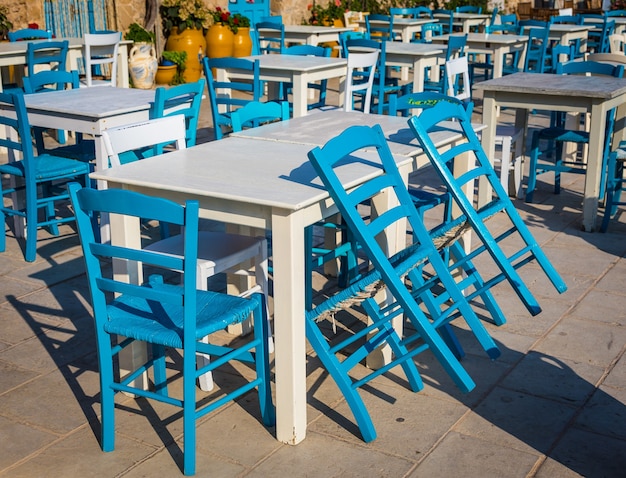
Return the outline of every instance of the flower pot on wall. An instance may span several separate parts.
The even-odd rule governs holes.
[[[217,24],[213,24],[206,33],[207,56],[210,58],[220,58],[233,56],[234,42],[234,34],[229,26],[225,26]]]
[[[183,76],[184,82],[194,82],[198,81],[202,74],[202,69],[201,60],[206,50],[206,42],[201,30],[197,29],[187,28],[180,33],[176,27],[173,28],[167,41],[165,49],[169,51],[187,51],[187,60]]]
[[[134,87],[141,89],[152,89],[158,64],[155,51],[154,45],[150,43],[135,43],[129,54],[129,71]]]
[[[251,55],[252,49],[252,41],[250,35],[250,27],[239,27],[237,33],[234,34],[233,52],[232,56],[237,57],[242,57]]]

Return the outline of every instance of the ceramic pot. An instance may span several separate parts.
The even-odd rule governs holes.
[[[206,35],[207,55],[210,58],[220,58],[233,56],[234,40],[234,34],[230,28],[231,27],[214,24],[210,27]]]
[[[250,27],[239,27],[237,33],[234,34],[233,47],[233,52],[232,56],[237,57],[242,57],[251,55],[252,49],[252,41],[250,35]]]
[[[160,65],[157,69],[156,75],[155,76],[155,80],[157,85],[166,85],[170,84],[173,80],[176,73],[177,67],[176,65]]]
[[[206,50],[206,42],[201,30],[188,28],[180,32],[174,26],[166,43],[165,49],[169,51],[187,51],[187,60],[185,65],[185,69],[182,76],[185,82],[194,82],[198,81],[202,74],[202,66],[201,62]]]
[[[131,49],[129,55],[129,71],[132,81],[134,87],[141,89],[151,89],[154,84],[158,63],[155,50],[154,45],[150,43],[136,43]]]

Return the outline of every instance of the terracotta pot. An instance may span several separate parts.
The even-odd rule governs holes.
[[[234,35],[233,52],[232,56],[237,57],[242,57],[251,55],[252,49],[252,41],[250,35],[250,27],[240,27]]]
[[[202,66],[201,62],[206,50],[206,42],[201,30],[188,28],[179,33],[177,28],[174,27],[166,43],[165,49],[169,51],[187,51],[187,59],[184,72],[182,76],[185,82],[194,82],[198,81],[202,74]]]
[[[177,67],[176,65],[161,65],[157,67],[157,71],[155,76],[155,80],[156,84],[161,85],[171,84],[173,80],[176,73]]]
[[[234,40],[234,34],[229,27],[215,24],[211,26],[206,34],[207,56],[211,58],[220,58],[233,56]]]

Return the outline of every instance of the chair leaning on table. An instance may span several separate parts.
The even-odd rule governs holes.
[[[352,126],[333,139],[309,152],[309,158],[351,232],[357,239],[371,263],[371,270],[363,277],[354,281],[349,287],[330,297],[306,313],[306,335],[315,352],[341,390],[356,420],[364,440],[368,442],[376,438],[375,428],[357,389],[365,385],[373,387],[371,380],[398,365],[402,367],[412,390],[419,391],[423,384],[412,357],[429,349],[459,388],[466,392],[474,388],[474,383],[439,334],[455,318],[463,319],[491,359],[498,357],[500,352],[469,305],[440,255],[413,204],[381,128],[377,126]],[[375,152],[361,160],[372,167],[372,178],[348,192],[336,174],[349,157],[351,162],[357,161],[364,148]],[[395,229],[407,221],[413,231],[413,241],[408,247],[390,258],[382,248],[382,236],[388,228]],[[367,356],[385,343],[391,347],[394,356],[390,363],[363,376],[364,370],[359,370],[359,378],[353,378],[349,372]],[[361,216],[360,205],[367,200],[375,202],[381,194],[392,198],[387,203],[398,204],[370,221]],[[370,319],[367,325],[359,322],[356,327],[342,321],[342,310],[360,304]],[[407,331],[401,339],[392,326],[392,320],[404,315],[414,328],[413,335]],[[324,332],[329,333],[325,320],[346,327],[349,333],[333,338],[330,344]],[[419,305],[434,295],[442,301],[428,319]],[[386,302],[379,304],[373,296],[384,287],[388,290]],[[405,277],[413,284],[409,289]],[[381,174],[374,174],[378,168]]]
[[[626,158],[626,151],[620,148],[626,147],[626,144],[622,142],[619,149],[611,152],[608,160],[605,210],[603,219],[600,230],[602,232],[606,232],[612,218],[616,216],[618,206],[626,206],[626,201],[622,198],[622,194],[626,189],[626,180],[624,177]]]
[[[568,288],[530,232],[509,197],[485,153],[463,106],[447,102],[439,102],[438,104],[409,119],[409,125],[434,168],[442,180],[474,232],[473,237],[479,239],[479,244],[473,247],[470,258],[487,252],[500,271],[486,281],[492,286],[502,281],[507,280],[532,316],[541,313],[541,307],[519,274],[516,270],[535,260],[558,292],[562,293]],[[445,151],[439,151],[429,133],[449,130],[458,131],[460,126],[462,136],[453,147]],[[484,205],[479,203],[474,186],[477,182],[490,185],[493,194]],[[468,171],[457,178],[453,171],[455,159],[459,160],[469,154],[470,166]],[[501,212],[506,214],[498,216],[497,225],[489,229],[489,218]],[[508,218],[507,230],[502,232],[502,222]],[[523,247],[519,248],[518,240],[522,242]],[[515,252],[512,247],[518,248]]]
[[[331,57],[332,48],[312,45],[302,44],[300,45],[294,45],[284,49],[283,54],[287,55],[302,56]],[[326,106],[326,101],[328,80],[326,79],[317,82],[312,82],[307,84],[307,88],[318,92],[318,100],[307,105],[307,109],[310,110]],[[281,91],[282,100],[288,101],[289,96],[292,92],[293,84],[289,83],[281,83]],[[290,104],[291,110],[294,106]]]
[[[89,176],[90,169],[88,164],[78,161],[48,154],[35,155],[33,150],[31,132],[23,94],[0,93],[0,103],[14,110],[16,115],[15,119],[0,114],[0,126],[7,129],[7,137],[0,136],[0,147],[8,148],[9,154],[21,159],[0,165],[0,175],[6,175],[11,178],[11,184],[7,189],[3,185],[4,181],[0,181],[0,252],[4,252],[6,247],[6,231],[5,220],[6,216],[16,218],[16,223],[25,219],[26,227],[24,233],[26,240],[24,255],[27,262],[35,262],[39,228],[47,227],[54,236],[59,234],[58,225],[75,221],[74,215],[61,214],[57,206],[67,201],[69,197],[64,187],[68,181],[80,181],[87,185],[90,184]],[[5,199],[10,195],[12,205],[5,205]],[[17,196],[23,192],[23,200]]]
[[[107,452],[115,449],[115,394],[121,391],[182,408],[183,430],[183,471],[185,475],[194,475],[196,466],[196,421],[223,405],[257,388],[262,421],[267,426],[275,425],[275,411],[271,398],[266,308],[262,293],[245,298],[197,289],[196,272],[198,249],[198,202],[189,201],[183,206],[167,200],[118,189],[80,189],[77,184],[71,184],[70,191],[86,266],[95,323],[101,392],[101,449]],[[166,252],[111,245],[98,241],[98,226],[91,219],[103,213],[124,216],[129,226],[140,227],[140,218],[148,218],[173,224],[185,229],[181,254],[175,256]],[[255,378],[233,387],[227,384],[215,397],[202,396],[196,399],[195,381],[199,376],[234,361],[255,364]],[[203,342],[203,338],[218,332],[228,325],[247,319],[252,314],[255,320],[254,338],[233,348]],[[119,373],[115,371],[115,359],[124,348],[142,342],[151,347],[151,358],[118,380]],[[110,261],[132,261],[140,267],[139,277],[150,271],[150,278],[144,284],[130,284],[116,279],[111,272]],[[183,359],[173,361],[181,364],[182,393],[170,393],[166,371],[166,352],[177,348]],[[150,368],[154,369],[154,392],[135,385],[132,381]],[[198,352],[220,357],[198,371],[195,357]],[[118,343],[111,344],[115,336]]]
[[[247,295],[255,291],[261,291],[266,297],[268,293],[267,244],[266,239],[233,234],[203,230],[198,233],[198,256],[196,276],[198,290],[208,290],[208,279],[222,273],[230,273],[247,277],[254,277],[256,285],[242,293]],[[176,149],[185,149],[185,127],[184,114],[154,119],[143,122],[111,128],[103,132],[103,138],[111,166],[115,166],[160,153],[165,145],[174,143]],[[184,251],[184,234],[178,234],[154,242],[145,248],[148,250],[176,255],[182,255]],[[200,387],[204,390],[212,390],[213,384],[210,374],[200,376]],[[209,358],[201,355],[198,359],[199,367],[204,367]],[[253,270],[248,265],[251,261]]]
[[[513,126],[497,125],[496,129],[495,144],[500,147],[501,152],[500,163],[500,178],[502,186],[510,195],[522,198],[523,151],[522,144],[524,135],[522,129],[517,129]],[[467,56],[447,60],[445,65],[449,95],[465,101],[471,101],[471,86]]]

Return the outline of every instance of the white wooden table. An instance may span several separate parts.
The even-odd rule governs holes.
[[[423,25],[429,23],[436,23],[438,19],[420,18],[415,19],[411,18],[394,18],[393,23],[393,32],[400,35],[402,42],[409,42],[412,40],[416,33],[420,33]],[[388,25],[388,23],[381,20],[373,20],[369,22],[373,25]],[[366,23],[365,20],[359,22],[359,26],[365,29],[366,27]]]
[[[313,146],[321,144],[352,124],[370,124],[382,122],[393,149],[407,153],[395,155],[399,168],[406,173],[425,160],[419,157],[419,147],[408,144],[403,147],[400,137],[413,141],[405,118],[380,117],[353,112],[334,111],[318,113],[257,129],[265,139],[235,136],[94,173],[93,178],[108,182],[109,187],[119,187],[168,198],[181,203],[189,199],[199,200],[202,217],[249,227],[271,230],[273,239],[275,364],[277,419],[277,439],[287,444],[297,444],[305,438],[307,421],[306,415],[306,370],[304,265],[305,261],[304,228],[338,212],[306,156]],[[355,162],[343,168],[341,178],[345,184],[356,186],[380,171],[365,163]],[[116,243],[136,244],[139,238],[127,236],[123,224],[111,218],[112,240]],[[372,153],[366,151],[355,155],[367,161],[379,161]],[[400,239],[393,238],[388,241],[391,252]],[[288,140],[271,140],[272,131]],[[452,142],[457,136],[449,133],[443,141]],[[375,204],[383,210],[386,204]]]
[[[556,41],[561,45],[567,46],[572,42],[576,40],[580,40],[580,46],[581,52],[585,52],[587,48],[587,42],[588,32],[594,27],[587,25],[554,24],[551,24],[549,32],[549,40]]]
[[[528,120],[528,112],[535,109],[540,110],[591,113],[591,121],[588,160],[585,178],[583,205],[583,226],[586,231],[594,231],[596,222],[600,179],[603,173],[601,169],[605,130],[605,120],[607,112],[617,106],[616,119],[624,118],[626,111],[626,79],[608,77],[527,73],[518,73],[475,84],[474,89],[483,91],[483,123],[487,126],[481,139],[488,157],[493,157],[495,148],[494,138],[498,118],[497,111],[499,107],[517,108],[515,127],[527,132]],[[614,146],[624,134],[618,128],[614,137]],[[484,187],[481,194],[482,202],[486,201],[489,193]]]
[[[40,43],[48,40],[32,40],[30,41],[8,42],[0,42],[0,91],[2,91],[2,66],[21,66],[26,64],[26,57],[27,45],[29,42]],[[128,44],[132,45],[131,41],[122,40],[119,46],[118,53],[118,66],[117,70],[118,80],[118,85],[125,88],[129,88],[128,55]],[[69,70],[78,70],[78,60],[82,58],[83,38],[61,38],[53,40],[58,41],[68,40],[69,44],[68,59]]]
[[[312,45],[317,45],[321,43],[332,42],[339,42],[339,34],[343,32],[352,31],[352,28],[346,27],[335,27],[308,25],[285,25],[285,43],[302,43]]]
[[[272,54],[260,55],[244,57],[248,60],[260,60],[260,80],[271,82],[269,95],[271,100],[278,97],[278,83],[283,82],[291,82],[293,86],[293,117],[305,116],[308,112],[307,108],[308,92],[307,83],[327,79],[340,78],[340,88],[339,101],[342,106],[344,99],[344,81],[347,70],[347,60],[342,58],[334,58]],[[245,78],[251,78],[249,73],[233,69],[218,69],[218,81],[226,81],[228,77]]]
[[[427,43],[409,43],[388,41],[384,43],[386,55],[385,62],[385,67],[396,66],[402,67],[402,80],[408,80],[409,69],[413,68],[413,92],[423,92],[425,77],[424,69],[428,67],[436,67],[445,57],[445,47]],[[351,50],[355,51],[366,50],[372,50],[364,47],[352,47]],[[436,77],[438,73],[433,70],[433,73]]]
[[[48,128],[69,130],[94,136],[96,148],[96,169],[104,169],[108,167],[108,159],[104,145],[101,139],[102,132],[108,128],[145,120],[149,118],[149,110],[154,100],[155,91],[128,88],[94,87],[24,95],[30,125]]]
[[[472,27],[480,27],[484,28],[492,15],[484,14],[453,12],[453,26],[461,28],[462,32],[469,33]],[[438,19],[447,19],[448,15],[440,13],[435,13],[433,16]]]
[[[498,78],[502,76],[505,54],[520,50],[524,50],[529,37],[521,35],[499,34],[473,33],[467,33],[467,45],[466,52],[482,54],[491,54],[493,57],[493,77]],[[434,36],[432,39],[433,43],[442,44],[447,44],[450,35],[444,35],[442,36]],[[523,55],[519,55],[519,67],[523,66]]]
[[[402,67],[401,75],[403,80],[407,80],[409,69],[413,68],[413,92],[423,92],[425,76],[424,72],[426,67],[431,67],[434,73],[435,68],[445,57],[445,47],[433,44],[421,43],[386,42],[386,66],[398,66]]]

